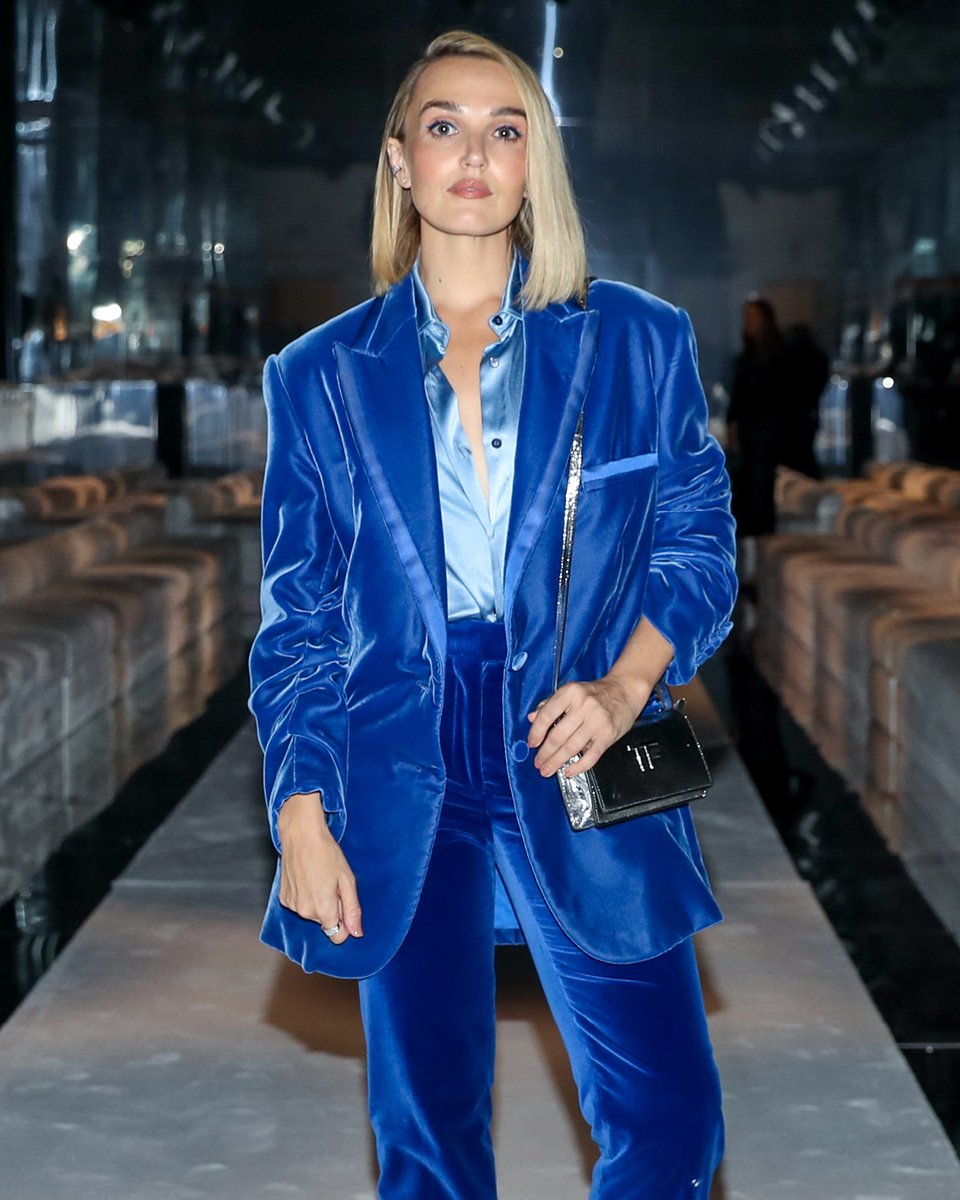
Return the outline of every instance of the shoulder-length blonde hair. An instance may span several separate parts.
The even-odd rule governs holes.
[[[408,191],[395,184],[386,148],[389,137],[404,141],[404,126],[414,89],[424,69],[439,59],[458,56],[483,58],[503,65],[515,83],[527,115],[526,196],[509,230],[512,244],[529,259],[529,269],[521,297],[527,309],[541,309],[551,302],[583,296],[586,271],[586,256],[583,231],[569,176],[566,155],[550,104],[533,70],[516,55],[483,36],[456,29],[437,36],[403,78],[387,117],[376,176],[371,244],[371,260],[374,290],[379,296],[411,270],[420,248],[420,221]]]

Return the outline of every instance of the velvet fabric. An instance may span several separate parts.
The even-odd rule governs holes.
[[[279,904],[279,863],[260,937],[308,970],[358,978],[374,974],[395,955],[410,927],[431,858],[446,782],[440,743],[447,642],[445,565],[435,454],[423,381],[412,281],[409,275],[386,293],[314,329],[268,360],[263,371],[270,430],[262,507],[263,554],[262,621],[250,655],[252,709],[264,751],[264,782],[273,839],[279,852],[276,813],[290,793],[318,791],[358,881],[366,936],[334,947],[317,926]],[[571,301],[524,313],[525,368],[504,575],[505,674],[502,696],[509,782],[528,859],[548,907],[570,939],[592,958],[623,964],[657,956],[719,919],[688,810],[676,810],[605,829],[573,833],[557,807],[557,784],[532,767],[526,714],[551,692],[554,619],[566,462],[577,418],[584,413],[583,487],[572,567],[563,679],[602,677],[618,657],[642,613],[668,638],[675,652],[666,680],[683,683],[725,637],[735,593],[734,539],[723,453],[710,435],[690,322],[683,311],[626,284],[596,281],[585,310]]]
[[[380,1200],[496,1200],[490,1129],[494,1036],[494,945],[495,883],[502,882],[517,914],[570,1058],[582,1108],[600,1152],[593,1176],[590,1200],[705,1200],[724,1145],[719,1082],[708,1037],[696,964],[690,940],[646,961],[615,967],[587,956],[566,936],[550,912],[530,868],[511,795],[503,733],[501,697],[506,641],[502,624],[471,620],[450,625],[441,739],[447,781],[436,837],[418,908],[400,950],[378,974],[360,982],[361,1008],[367,1041],[369,1104],[381,1169]]]

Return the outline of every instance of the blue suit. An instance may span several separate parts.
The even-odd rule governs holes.
[[[358,882],[366,937],[333,947],[318,926],[278,904],[279,866],[260,937],[308,970],[361,979],[376,972],[394,956],[414,918],[446,788],[439,738],[447,645],[444,555],[435,464],[409,275],[386,293],[314,329],[267,361],[264,378],[270,433],[263,497],[263,620],[251,652],[251,701],[264,753],[265,788],[275,844],[277,809],[291,793],[318,791]],[[567,455],[579,413],[584,413],[584,471],[571,583],[563,680],[599,678],[611,667],[643,613],[676,648],[666,681],[684,683],[726,637],[735,591],[733,527],[722,451],[709,432],[690,321],[684,312],[629,285],[597,281],[584,311],[571,301],[525,314],[526,362],[504,584],[507,654],[502,703],[509,781],[527,854],[544,898],[565,934],[588,955],[612,964],[655,957],[719,918],[688,811],[681,809],[601,830],[570,832],[555,780],[540,777],[526,746],[527,712],[550,693],[556,593]]]

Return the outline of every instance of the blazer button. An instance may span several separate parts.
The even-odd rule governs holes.
[[[530,748],[525,741],[519,740],[513,743],[511,753],[515,761],[520,762],[524,761],[528,756],[530,752]]]
[[[520,651],[514,655],[511,661],[511,669],[514,671],[519,671],[526,663],[528,656],[526,651]]]

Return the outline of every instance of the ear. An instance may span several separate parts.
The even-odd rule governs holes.
[[[390,165],[394,177],[399,181],[400,176],[406,173],[403,158],[403,144],[399,139],[391,137],[387,139],[387,152]]]

